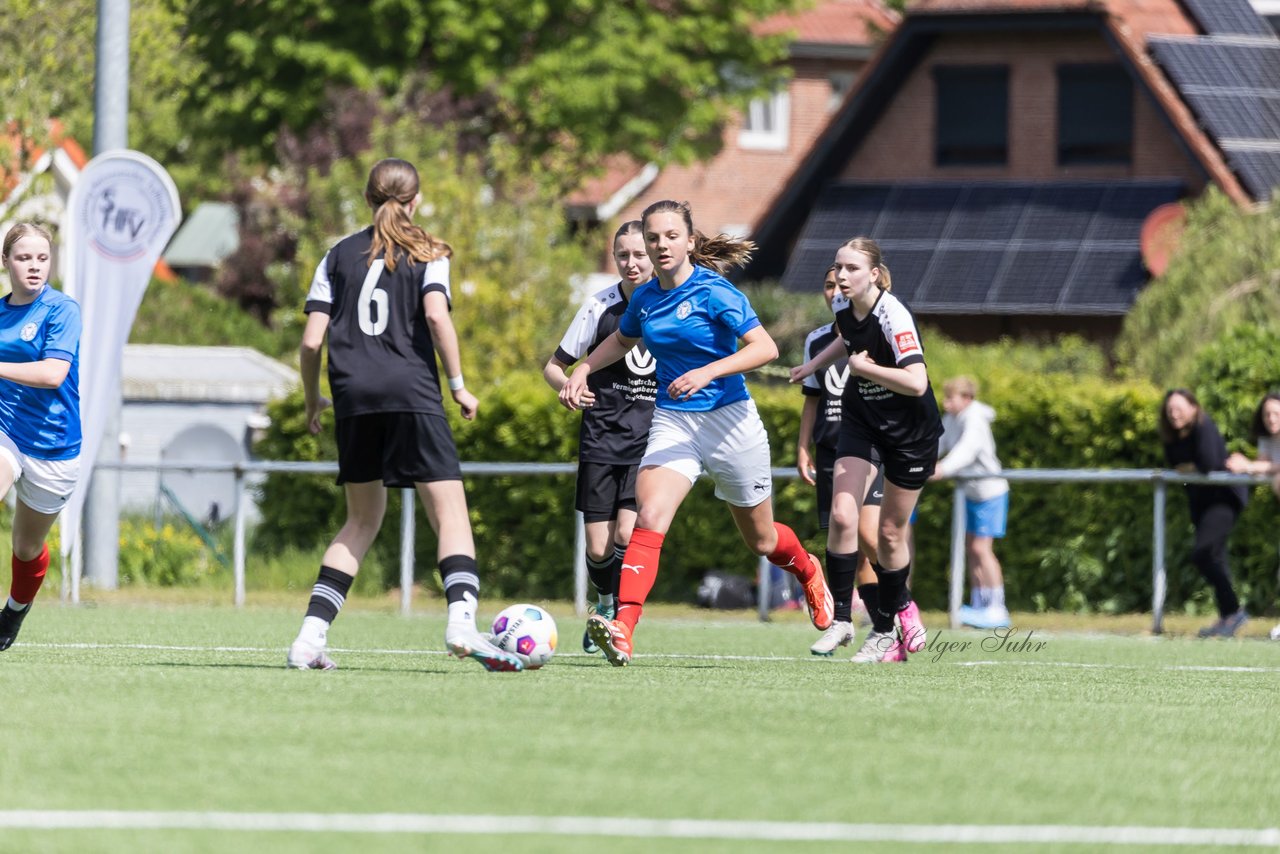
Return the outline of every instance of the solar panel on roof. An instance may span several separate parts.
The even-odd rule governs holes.
[[[876,228],[883,233],[890,234],[899,239],[937,239],[941,237],[955,204],[961,193],[961,188],[957,186],[902,186],[892,196],[885,216]]]
[[[881,185],[842,185],[822,194],[809,216],[782,279],[784,288],[807,292],[816,289],[840,242],[860,231],[878,240],[893,276],[894,293],[924,313],[1123,313],[1132,301],[1132,292],[1146,279],[1140,264],[1138,233],[1149,211],[1180,196],[1181,185],[1170,180],[1120,183],[984,183],[969,185],[943,185],[918,182],[897,184],[890,193]],[[876,228],[839,230],[831,223],[873,222]],[[873,210],[869,201],[873,188],[883,207]],[[1089,303],[1076,306],[1077,293],[1085,295]]]
[[[1020,240],[1079,240],[1085,237],[1094,214],[1107,188],[1106,184],[1086,185],[1063,185],[1048,184],[1038,187],[1030,200],[1028,208],[1016,237]]]
[[[1183,0],[1205,33],[1212,35],[1252,35],[1267,36],[1274,35],[1266,22],[1254,10],[1248,0]]]
[[[1063,299],[1079,309],[1098,311],[1117,308],[1127,308],[1148,278],[1139,255],[1131,252],[1090,251],[1083,256],[1069,289],[1064,290]]]
[[[1280,150],[1235,150],[1229,148],[1226,153],[1229,162],[1249,191],[1256,199],[1270,200],[1275,189],[1280,186]]]
[[[1004,252],[985,250],[961,249],[944,249],[937,252],[925,287],[916,299],[917,306],[925,303],[931,310],[970,308],[984,302],[998,273],[1004,257]]]
[[[1251,195],[1260,200],[1268,200],[1280,176],[1280,149],[1274,145],[1280,137],[1280,39],[1250,44],[1234,43],[1203,37],[1195,39],[1152,39],[1150,45],[1154,56],[1179,88],[1183,97],[1205,129],[1226,153],[1228,162]]]
[[[1085,250],[1083,246],[1076,249],[1060,250],[1022,249],[1018,250],[997,281],[987,299],[988,304],[995,302],[1025,306],[1056,306],[1064,289],[1069,285],[1072,268],[1078,253]]]
[[[1017,186],[988,185],[973,187],[961,198],[953,215],[951,239],[996,240],[1007,240],[1012,236],[1033,191],[1030,186]]]

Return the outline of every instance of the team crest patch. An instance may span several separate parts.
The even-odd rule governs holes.
[[[690,315],[692,308],[690,301],[686,300],[677,306],[676,314],[677,318],[681,320],[685,319]]]
[[[31,322],[24,325],[20,331],[20,339],[27,342],[34,340],[38,329],[38,324]]]
[[[895,339],[900,355],[904,355],[910,352],[919,350],[919,345],[913,332],[909,331],[905,331],[895,334]]]

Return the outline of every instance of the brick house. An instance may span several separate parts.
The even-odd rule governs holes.
[[[657,200],[671,198],[691,203],[696,225],[706,233],[751,234],[841,103],[883,37],[895,27],[899,17],[878,0],[821,0],[810,9],[766,19],[757,29],[761,34],[794,33],[788,62],[794,74],[785,89],[753,103],[725,127],[722,151],[709,161],[661,168],[620,157],[611,162],[603,175],[591,181],[568,198],[566,205],[570,219],[588,226],[636,220],[645,207]],[[610,254],[602,250],[600,269],[610,284],[616,277]]]
[[[1177,214],[1166,206],[1215,185],[1243,207],[1268,202],[1280,175],[1280,40],[1243,0],[917,0],[753,232],[762,249],[743,279],[779,279],[787,290],[815,290],[840,241],[861,233],[880,241],[898,292],[924,321],[963,341],[1072,331],[1109,341],[1149,275],[1142,262],[1140,235],[1149,218]]]

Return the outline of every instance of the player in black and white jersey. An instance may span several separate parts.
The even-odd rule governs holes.
[[[414,224],[411,217],[421,200],[418,173],[411,163],[384,158],[371,169],[364,196],[374,213],[373,225],[338,242],[318,265],[305,305],[307,320],[299,353],[308,428],[314,435],[321,430],[320,413],[332,403],[320,394],[319,373],[326,332],[339,464],[338,483],[345,485],[347,520],[326,551],[300,632],[288,651],[287,666],[298,669],[332,669],[336,666],[326,653],[327,630],[342,606],[360,564],[379,531],[386,509],[386,487],[415,488],[437,537],[438,562],[448,606],[446,645],[455,656],[474,658],[490,670],[521,670],[521,662],[480,635],[475,622],[479,586],[474,545],[457,452],[444,412],[436,353],[444,364],[452,397],[467,420],[474,419],[479,402],[464,386],[456,333],[451,320],[450,247]]]
[[[848,364],[840,362],[805,378],[801,387],[804,398],[797,445],[797,469],[801,479],[817,488],[817,511],[820,530],[828,531],[839,430],[842,416],[841,398],[849,375]],[[813,655],[831,656],[837,647],[850,644],[855,637],[854,618],[865,625],[870,619],[856,586],[860,584],[876,584],[876,579],[872,565],[876,557],[875,544],[884,485],[883,471],[878,468],[865,496],[858,524],[858,550],[852,554],[830,554],[835,563],[828,565],[828,580],[835,603],[834,622],[809,649]],[[803,350],[806,360],[814,358],[837,338],[838,332],[834,320],[813,330],[807,336]],[[832,310],[837,288],[834,264],[824,275],[823,294],[828,310]]]
[[[616,599],[622,560],[636,523],[636,471],[645,451],[657,393],[656,363],[641,341],[624,358],[589,374],[579,435],[579,458],[575,507],[584,515],[588,572],[599,599],[594,611],[612,620],[616,614]],[[654,277],[653,265],[646,252],[641,221],[625,222],[614,235],[612,254],[621,280],[591,296],[584,302],[544,370],[544,378],[558,394],[569,379],[565,371],[613,335],[636,287]],[[601,650],[584,631],[583,649],[592,655]]]
[[[790,372],[794,383],[845,357],[851,373],[843,394],[828,551],[847,554],[857,548],[857,532],[862,500],[874,468],[873,451],[879,454],[886,481],[877,536],[878,559],[874,566],[878,584],[859,589],[873,620],[872,629],[853,662],[905,661],[907,653],[925,648],[926,632],[906,584],[911,567],[908,545],[909,520],[921,490],[934,469],[942,427],[938,407],[929,382],[919,333],[910,310],[888,291],[892,280],[875,241],[855,237],[840,246],[834,259],[839,293],[833,303],[839,336],[819,355]]]

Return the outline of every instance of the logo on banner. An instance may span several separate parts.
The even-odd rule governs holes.
[[[130,260],[141,256],[150,249],[161,229],[172,230],[174,220],[168,187],[152,171],[141,164],[127,160],[117,160],[91,174],[89,187],[81,210],[83,233],[88,245],[101,255],[115,260]]]
[[[910,352],[919,350],[919,346],[914,333],[911,331],[905,331],[896,334],[894,337],[900,355],[904,355]]]
[[[653,374],[656,370],[656,359],[641,345],[637,345],[625,354],[625,363],[630,372],[637,376],[645,376]]]
[[[30,342],[35,338],[38,328],[37,324],[33,322],[29,322],[22,327],[20,331],[20,337],[23,342]]]

